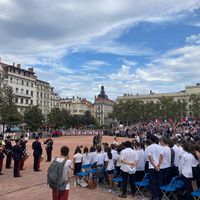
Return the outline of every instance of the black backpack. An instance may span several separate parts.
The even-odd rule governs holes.
[[[63,175],[63,169],[65,164],[67,160],[66,158],[63,162],[58,162],[56,159],[56,157],[50,165],[47,172],[47,183],[51,189],[55,190],[64,191],[66,187],[67,183],[68,185],[68,180],[63,180],[62,173]]]

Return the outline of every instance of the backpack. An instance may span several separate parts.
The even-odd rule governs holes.
[[[62,163],[57,161],[56,159],[56,157],[50,165],[47,172],[47,183],[51,189],[55,190],[64,191],[66,187],[67,183],[68,185],[68,180],[63,180],[62,173],[63,175],[63,169],[65,164],[67,160],[66,158]]]

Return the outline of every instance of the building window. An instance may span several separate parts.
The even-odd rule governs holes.
[[[23,98],[21,98],[21,104],[23,104]]]
[[[29,93],[28,89],[27,91],[26,89],[26,95],[30,94]]]
[[[18,88],[17,89],[16,87],[15,92],[18,93]]]
[[[10,83],[14,82],[13,81],[12,77],[11,79],[10,77]]]
[[[24,93],[24,89],[21,89],[21,94],[23,94]]]
[[[24,81],[22,79],[22,85],[24,85]]]
[[[26,98],[26,104],[30,103],[29,102],[28,98],[27,100]]]
[[[33,100],[31,100],[31,105],[33,105]]]
[[[27,80],[27,86],[29,86],[29,82]]]
[[[31,91],[31,95],[33,98],[33,91]]]
[[[18,103],[18,98],[15,98],[15,103]]]
[[[42,98],[43,94],[42,96],[42,91],[40,94],[40,98]]]
[[[33,87],[33,83],[31,83],[31,87]]]

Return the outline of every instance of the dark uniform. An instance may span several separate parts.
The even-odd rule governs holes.
[[[36,137],[36,141],[34,141],[32,145],[34,160],[34,167],[33,165],[34,171],[40,171],[40,164],[42,152],[43,152],[42,149],[41,143],[37,140],[37,139]]]
[[[5,156],[5,150],[4,146],[5,144],[3,140],[0,140],[0,175],[4,175],[2,173],[3,164],[3,160]]]
[[[11,168],[12,156],[12,144],[10,140],[9,141],[10,137],[7,137],[7,141],[6,139],[5,144],[6,158],[6,167],[7,169]]]
[[[49,138],[43,143],[46,144],[46,150],[47,158],[47,162],[51,162],[52,155],[53,145],[53,140],[50,138]]]
[[[14,177],[20,177],[20,172],[21,162],[23,154],[23,152],[22,148],[19,144],[19,140],[18,143],[16,140],[16,145],[14,145],[12,149],[13,153],[12,157],[13,156],[14,163],[14,167],[13,174],[14,172]]]
[[[21,162],[20,170],[24,170],[24,165],[25,159],[27,152],[26,145],[27,141],[23,139],[20,140],[20,145],[22,148],[23,152],[23,156]]]

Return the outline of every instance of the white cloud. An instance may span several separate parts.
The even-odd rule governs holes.
[[[186,42],[192,44],[200,44],[200,34],[196,34],[198,35],[193,35],[189,36],[186,38]]]
[[[109,67],[110,65],[109,63],[102,60],[91,60],[87,62],[83,65],[83,69],[87,71],[91,71],[98,70],[100,68],[105,67]]]

